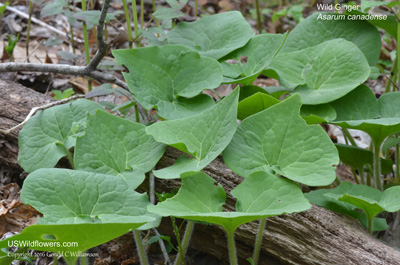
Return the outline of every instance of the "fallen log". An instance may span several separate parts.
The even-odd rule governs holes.
[[[400,265],[400,252],[369,235],[357,221],[345,216],[329,211],[314,205],[309,211],[270,218],[268,220],[261,251],[260,264],[336,264],[375,264],[387,264]],[[20,85],[0,80],[0,129],[8,129],[23,121],[32,108],[49,103],[52,99]],[[216,226],[209,226],[196,224],[190,247],[213,256],[220,260],[222,264],[226,264],[228,259],[225,236],[223,231]],[[18,182],[23,171],[18,165],[17,160],[18,149],[17,131],[7,135],[0,134],[0,176],[11,178],[8,182]],[[241,226],[236,232],[236,245],[240,264],[250,264],[245,260],[251,256],[258,224],[254,222]],[[224,165],[220,157],[203,170],[220,183],[228,193],[243,180]],[[169,147],[157,167],[161,168],[171,165],[183,153]],[[179,187],[179,180],[164,180],[156,179],[156,190],[161,191],[171,190]],[[171,229],[167,218],[159,228],[161,233],[166,234],[170,233]],[[228,195],[226,209],[233,210],[235,202],[232,197]],[[8,175],[2,175],[4,170]],[[2,184],[8,183],[0,180]],[[146,183],[142,187],[146,188]]]

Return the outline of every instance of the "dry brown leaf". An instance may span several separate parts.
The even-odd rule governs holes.
[[[70,80],[70,84],[74,85],[75,87],[85,94],[89,93],[88,92],[88,81],[86,77],[76,77]],[[96,80],[92,80],[93,87],[101,85],[96,81]]]
[[[0,237],[2,237],[5,233],[10,232],[21,232],[24,228],[33,224],[37,222],[37,218],[42,215],[29,205],[24,205],[20,200],[20,191],[19,186],[15,183],[11,183],[0,188]]]
[[[226,0],[221,0],[223,1],[219,1],[218,4],[218,5],[221,9],[221,11],[231,11],[233,8],[232,3],[231,5],[230,1]]]

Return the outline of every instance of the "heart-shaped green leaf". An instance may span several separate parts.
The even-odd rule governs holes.
[[[158,113],[168,120],[180,119],[192,116],[198,114],[207,109],[213,106],[215,102],[210,96],[203,94],[199,95],[189,99],[180,97],[174,102],[160,101],[158,105],[159,110],[162,110],[161,115],[160,112]]]
[[[19,235],[0,242],[0,247],[5,246],[7,240],[25,240],[45,242],[78,242],[77,246],[67,246],[60,245],[31,247],[33,249],[51,251],[60,253],[67,251],[80,253],[88,249],[117,237],[131,230],[136,229],[146,223],[150,222],[154,225],[158,224],[161,219],[155,220],[154,215],[147,212],[148,200],[146,195],[137,193],[130,188],[122,177],[99,174],[88,172],[64,169],[39,169],[29,175],[24,184],[21,195],[21,200],[26,204],[30,204],[45,216],[39,220],[39,225],[34,225],[27,228]],[[77,257],[65,256],[66,260],[72,264]]]
[[[19,134],[19,151],[18,162],[25,171],[32,172],[40,168],[53,168],[61,158],[67,155],[67,150],[75,145],[77,134],[81,133],[85,122],[87,113],[93,113],[98,109],[103,109],[101,105],[88,100],[80,100],[70,103],[53,107],[39,112],[29,120]]]
[[[280,102],[280,101],[273,97],[265,93],[258,92],[250,96],[239,102],[238,107],[238,119],[242,120],[252,115],[270,107]]]
[[[362,130],[370,135],[374,143],[380,145],[387,136],[400,131],[400,92],[386,93],[377,100],[371,89],[365,85],[361,85],[355,90],[344,97],[330,104],[335,108],[338,117],[332,123],[340,126],[346,128]]]
[[[318,19],[321,13],[315,13],[307,18],[296,26],[290,33],[281,51],[282,54],[312,47],[333,39],[342,38],[355,44],[362,52],[367,59],[369,65],[374,66],[378,61],[380,53],[381,42],[381,38],[378,30],[366,21],[360,20],[350,20],[346,19],[340,20],[326,20]],[[331,13],[324,13],[324,15],[328,15]]]
[[[225,202],[226,195],[223,189],[219,184],[215,186],[215,181],[205,173],[201,172],[188,172],[181,175],[182,183],[182,187],[175,196],[155,206],[152,205],[148,207],[149,211],[156,213],[162,216],[174,216],[194,220],[203,221],[220,225],[227,231],[232,232],[240,225],[255,220],[272,216],[308,210],[311,206],[304,197],[299,187],[291,181],[270,174],[265,172],[256,172],[247,178],[232,191],[232,195],[237,198],[236,212],[222,212],[222,206]]]
[[[140,185],[145,178],[144,173],[150,171],[156,164],[163,154],[166,146],[155,141],[152,136],[146,134],[144,125],[126,120],[103,111],[98,110],[95,115],[89,115],[85,131],[85,135],[77,139],[74,158],[75,169],[111,175],[117,175],[121,174],[133,189]]]
[[[339,158],[335,147],[326,133],[319,125],[307,125],[305,121],[300,117],[301,98],[297,95],[293,95],[282,102],[251,116],[243,121],[239,126],[231,142],[224,152],[223,157],[226,164],[235,172],[243,177],[247,177],[252,173],[258,171],[268,171],[272,170],[292,180],[308,185],[313,186],[328,185],[333,182],[336,176],[333,165],[339,163]]]
[[[334,39],[312,47],[283,54],[279,53],[275,58],[269,68],[276,72],[283,86],[289,89],[294,89],[294,93],[301,95],[304,104],[313,105],[327,103],[337,99],[345,95],[354,89],[369,78],[370,68],[365,57],[358,47],[352,43],[343,39]],[[263,73],[267,75],[272,75],[265,72]]]
[[[167,39],[170,44],[179,44],[199,52],[203,56],[211,57],[215,59],[219,59],[231,52],[245,45],[254,34],[250,26],[239,11],[232,11],[204,17],[195,22],[181,22],[167,34]]]
[[[325,123],[332,120],[336,119],[336,112],[334,108],[328,103],[327,104],[315,105],[303,105],[301,108],[301,115],[303,119],[308,123],[306,124],[314,124]]]
[[[45,216],[40,221],[41,224],[66,224],[89,223],[129,223],[130,219],[134,219],[138,216],[143,216],[147,214],[146,208],[149,203],[146,194],[141,194],[134,191],[131,188],[121,176],[114,176],[74,170],[64,169],[39,169],[29,175],[25,181],[21,194],[21,200],[26,204],[31,205]]]
[[[132,223],[100,223],[62,224],[39,224],[30,226],[24,229],[21,233],[0,242],[0,248],[7,248],[14,240],[20,242],[26,243],[31,242],[34,244],[29,248],[40,251],[47,251],[57,253],[63,256],[66,261],[71,265],[75,265],[77,260],[80,255],[84,254],[84,251],[96,246],[107,242],[125,234],[139,227],[150,219],[148,217],[137,216],[131,219]],[[75,247],[74,243],[79,243]],[[3,264],[11,264],[9,263],[0,263]],[[1,257],[0,262],[2,262]]]
[[[233,136],[237,125],[237,105],[239,88],[236,88],[232,93],[211,108],[197,115],[179,120],[167,121],[156,123],[146,128],[146,132],[154,137],[155,140],[172,146],[193,156],[196,159],[189,159],[185,157],[179,158],[173,166],[160,170],[154,171],[155,175],[160,178],[178,178],[181,173],[189,171],[197,171],[202,169],[218,156],[225,148],[229,143]]]
[[[400,186],[391,187],[383,192],[371,187],[364,185],[351,184],[347,184],[343,187],[341,187],[341,192],[327,193],[323,196],[351,204],[360,209],[368,216],[368,220],[372,222],[373,218],[378,214],[385,211],[390,212],[394,212],[400,210]]]
[[[312,203],[333,211],[347,215],[360,220],[360,221],[367,230],[368,228],[368,218],[366,214],[359,211],[355,205],[345,202],[337,200],[335,197],[339,196],[345,193],[351,189],[352,184],[348,182],[342,182],[339,186],[333,189],[321,189],[309,192],[305,194],[305,197]],[[372,231],[381,231],[387,229],[387,224],[385,219],[374,217],[372,224]],[[371,194],[376,195],[377,190],[373,190]]]
[[[372,151],[364,149],[359,147],[342,144],[335,144],[335,145],[339,152],[339,156],[341,161],[346,164],[355,169],[361,170],[364,166],[368,164],[372,166],[373,164],[373,155]],[[391,159],[385,159],[381,158],[381,170],[382,174],[388,174],[392,172],[393,162]]]
[[[192,97],[196,96],[206,89],[211,89],[217,87],[222,81],[222,69],[220,65],[216,60],[206,57],[200,57],[198,53],[179,45],[166,45],[159,47],[151,47],[123,50],[114,50],[113,54],[119,64],[128,67],[129,73],[124,73],[125,78],[131,91],[139,103],[146,109],[150,109],[157,105],[158,109],[158,114],[163,117],[170,117],[170,109],[180,104],[179,97]],[[181,115],[185,116],[187,108],[176,108],[174,117]],[[197,109],[201,106],[203,110],[209,107],[209,104],[198,104]],[[183,115],[178,112],[183,109]]]
[[[243,47],[223,57],[220,61],[224,61],[233,59],[239,61],[235,64],[231,64],[224,62],[222,64],[224,72],[224,83],[234,83],[251,84],[271,62],[276,55],[286,39],[287,35],[277,34],[262,34],[254,37]]]

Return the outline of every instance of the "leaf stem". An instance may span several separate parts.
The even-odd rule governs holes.
[[[84,38],[85,56],[86,60],[86,64],[89,64],[90,62],[89,44],[88,33],[87,28],[86,21],[83,21],[82,24]],[[92,79],[88,77],[88,90],[91,91],[92,89]],[[82,0],[82,11],[86,11],[86,0]]]
[[[174,233],[175,234],[178,246],[178,255],[180,259],[181,260],[183,265],[186,265],[185,259],[183,251],[182,244],[180,239],[180,235],[179,230],[176,224],[176,220],[175,217],[171,217]]]
[[[263,233],[265,229],[267,220],[265,217],[264,219],[260,219],[258,231],[256,236],[255,247],[254,246],[253,261],[254,265],[257,265],[258,263],[261,246],[262,245]]]
[[[228,242],[228,246],[229,254],[230,265],[238,265],[236,253],[235,244],[234,235],[234,231],[235,230],[231,231],[226,230]]]
[[[383,191],[381,176],[380,154],[380,148],[382,141],[378,141],[373,143],[373,157],[374,155],[373,168],[374,176],[376,187],[378,190]]]
[[[371,234],[372,234],[372,224],[373,218],[369,218],[368,216],[368,233]]]
[[[67,157],[72,167],[72,169],[75,169],[73,158],[70,152],[65,146],[63,143],[62,145],[67,155]]]
[[[133,232],[135,243],[137,247],[138,255],[139,253],[140,264],[143,265],[149,265],[149,264],[146,253],[144,249],[144,248],[141,236],[139,231],[138,230],[134,230]]]
[[[140,14],[141,28],[144,29],[144,0],[140,0]]]
[[[395,176],[399,181],[400,179],[400,144],[397,144],[395,148]],[[399,136],[398,134],[397,137]]]
[[[195,0],[195,5],[194,16],[197,17],[198,15],[198,0]]]
[[[33,9],[33,5],[32,1],[29,1],[29,11],[28,26],[27,31],[26,50],[26,54],[28,62],[29,62],[29,50],[30,34],[31,24]]]
[[[255,0],[255,4],[257,17],[257,26],[259,33],[260,35],[262,31],[262,29],[261,15],[259,5],[259,1],[257,0]]]
[[[187,224],[185,232],[183,237],[182,244],[182,249],[183,257],[184,257],[188,248],[189,244],[194,228],[195,223],[192,221],[187,221]],[[178,255],[174,263],[174,265],[180,265],[182,261],[181,255]]]
[[[125,16],[127,27],[128,34],[128,38],[129,48],[133,49],[132,48],[133,39],[132,36],[131,19],[130,17],[128,8],[126,0],[122,0]]]
[[[152,0],[153,9],[153,13],[156,12],[156,5],[155,0]],[[155,24],[158,29],[159,26],[159,22],[157,18],[155,18]]]
[[[345,137],[346,138],[349,140],[352,145],[357,147],[357,145],[354,139],[350,133],[347,128],[343,128],[342,126],[342,130]]]
[[[140,47],[139,35],[138,18],[136,3],[136,0],[133,0],[132,3],[133,16],[134,22],[135,39],[137,44],[137,47]]]

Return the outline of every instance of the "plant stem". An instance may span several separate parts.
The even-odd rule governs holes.
[[[232,231],[228,231],[227,229],[226,233],[227,232],[228,245],[229,255],[230,265],[238,265],[237,260],[235,245],[234,234],[234,230]]]
[[[195,223],[192,221],[187,221],[187,224],[185,232],[183,237],[182,244],[182,250],[181,250],[183,254],[182,256],[184,257],[188,248],[189,244],[194,228]],[[178,255],[174,263],[174,265],[180,265],[182,261],[181,255]]]
[[[357,147],[357,145],[354,139],[350,133],[347,128],[342,128],[343,133],[346,139],[347,138],[349,140],[352,145]]]
[[[62,145],[67,155],[67,157],[71,165],[72,169],[75,169],[73,158],[70,152],[65,146],[63,143]]]
[[[139,123],[140,123],[140,119],[138,106],[139,105],[135,104],[135,108],[136,122]]]
[[[58,254],[55,254],[53,259],[53,263],[51,264],[56,265],[58,264]]]
[[[133,39],[132,36],[131,21],[127,4],[126,0],[122,0],[125,16],[127,25],[128,37],[129,48],[133,49],[132,48]]]
[[[144,248],[141,236],[139,231],[138,230],[134,230],[133,232],[135,243],[137,247],[138,255],[139,253],[140,264],[143,265],[149,265],[149,264],[146,253],[144,249]]]
[[[87,258],[85,256],[81,256],[83,257],[80,257],[80,264],[83,265],[87,265]]]
[[[152,0],[153,9],[153,13],[156,12],[156,5],[155,0]],[[155,23],[156,27],[159,27],[159,23],[158,19],[155,18]]]
[[[140,14],[141,28],[144,29],[144,0],[140,0]]]
[[[257,26],[259,33],[260,35],[262,31],[262,26],[261,15],[259,5],[259,1],[257,0],[255,0],[255,4],[257,17]]]
[[[29,3],[29,14],[28,25],[27,32],[26,49],[26,55],[28,59],[28,63],[29,61],[29,48],[30,36],[31,22],[33,10],[33,4],[30,0]]]
[[[180,239],[180,235],[178,227],[177,228],[175,217],[171,217],[174,233],[175,234],[178,246],[178,252],[181,262],[182,260],[183,265],[187,265],[186,264],[183,251],[182,244]]]
[[[382,141],[378,141],[373,143],[373,154],[374,158],[373,167],[374,176],[376,187],[378,190],[383,191],[381,176],[380,154],[380,148]]]
[[[392,85],[392,82],[390,80],[391,78],[395,84],[396,80],[397,80],[397,63],[398,59],[397,55],[394,63],[393,63],[390,75],[390,77],[388,81],[385,89],[385,93],[387,93],[389,92]],[[394,89],[393,90],[394,92]]]
[[[198,15],[198,0],[195,0],[195,5],[194,16],[197,17]]]
[[[356,184],[360,184],[360,181],[358,179],[357,174],[354,168],[351,169],[351,170],[353,174]]]
[[[71,39],[71,43],[72,49],[74,54],[76,54],[75,43],[73,29],[72,25],[70,25],[70,31]]]
[[[373,218],[369,219],[371,218],[368,218],[368,233],[371,234],[372,234],[372,224]]]
[[[397,38],[397,58],[396,56],[397,62],[397,71],[399,75],[400,73],[400,42],[400,24],[399,17],[397,14],[396,18],[397,16],[397,33],[398,31]],[[400,82],[400,75],[399,77],[397,80],[399,80]],[[398,1],[400,4],[400,0]],[[394,92],[394,89],[393,90]]]
[[[397,144],[395,148],[395,177],[400,180],[400,144]]]
[[[86,21],[83,21],[82,23],[84,39],[85,52],[86,60],[86,64],[89,64],[90,62],[89,44],[88,33],[87,28]],[[88,78],[88,90],[91,91],[92,89],[92,79],[90,78]],[[82,0],[82,11],[86,11],[86,0]]]
[[[365,183],[364,168],[362,167],[359,169],[361,181],[361,184],[365,185],[367,183]]]
[[[132,3],[133,16],[134,22],[135,39],[137,44],[137,47],[140,47],[139,34],[138,19],[136,3],[136,0],[133,0]]]
[[[256,240],[254,249],[253,258],[254,265],[257,265],[258,263],[261,246],[262,245],[263,233],[264,232],[267,220],[265,217],[264,219],[260,219],[258,232],[256,236]]]

